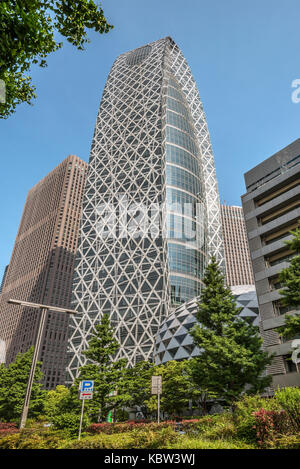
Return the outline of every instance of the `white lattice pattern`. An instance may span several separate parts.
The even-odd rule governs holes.
[[[222,262],[222,245],[217,186],[213,158],[205,119],[196,86],[186,62],[174,42],[168,37],[120,56],[113,65],[106,83],[97,119],[91,150],[90,163],[83,204],[83,213],[73,289],[73,307],[82,314],[72,316],[69,337],[68,362],[69,382],[74,379],[80,366],[86,362],[81,352],[86,348],[90,334],[104,313],[108,313],[121,347],[115,358],[126,357],[130,365],[152,357],[155,337],[162,322],[170,312],[170,285],[166,231],[166,189],[165,134],[166,92],[169,78],[173,75],[181,85],[192,114],[198,140],[200,169],[205,180],[205,198],[208,221],[208,243],[210,251]],[[146,214],[142,212],[137,224],[134,212],[123,216],[122,206],[131,204],[162,208],[161,212],[153,219],[146,233],[139,234],[138,228],[144,225]],[[103,223],[103,212],[112,214]],[[128,218],[132,229],[128,234]]]

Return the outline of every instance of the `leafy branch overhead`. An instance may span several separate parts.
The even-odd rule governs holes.
[[[100,4],[91,0],[8,0],[0,2],[0,79],[4,81],[6,89],[6,102],[0,104],[0,117],[6,118],[14,112],[17,105],[23,102],[30,104],[36,96],[35,89],[30,76],[30,69],[33,63],[43,67],[47,65],[46,58],[49,54],[61,48],[63,43],[56,40],[56,32],[60,33],[62,38],[66,38],[69,42],[80,50],[84,50],[85,44],[89,42],[87,31],[92,30],[100,34],[107,33],[114,27],[107,22]]]

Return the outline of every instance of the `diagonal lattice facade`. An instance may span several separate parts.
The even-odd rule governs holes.
[[[190,330],[198,323],[196,318],[198,310],[199,298],[195,298],[182,305],[173,311],[161,325],[159,332],[156,337],[154,360],[156,365],[164,364],[170,360],[182,360],[197,356],[201,353],[198,347],[194,346],[193,338],[189,335]],[[255,326],[259,327],[259,313],[257,297],[254,285],[240,285],[231,287],[232,292],[234,295],[237,307],[241,308],[240,317]]]
[[[91,331],[104,313],[108,313],[121,347],[116,358],[126,357],[131,365],[138,361],[152,358],[155,337],[161,323],[177,303],[183,303],[201,292],[201,281],[208,254],[215,254],[221,263],[223,258],[218,193],[213,158],[204,114],[196,86],[185,60],[172,39],[165,38],[122,55],[114,63],[106,83],[97,119],[91,152],[89,170],[85,189],[79,247],[73,285],[73,307],[83,314],[72,317],[69,333],[69,381],[73,380],[84,361],[81,351],[86,348]],[[189,207],[184,213],[183,207]]]

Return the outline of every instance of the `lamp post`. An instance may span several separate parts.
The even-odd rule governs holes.
[[[29,408],[29,404],[31,395],[35,372],[41,344],[44,328],[47,313],[49,310],[57,312],[72,314],[78,314],[78,312],[74,310],[47,305],[18,300],[10,299],[7,303],[11,304],[39,309],[41,313],[39,323],[38,331],[34,349],[34,352],[30,372],[27,387],[25,399],[23,407],[21,419],[20,424],[20,429],[24,428],[26,423]]]

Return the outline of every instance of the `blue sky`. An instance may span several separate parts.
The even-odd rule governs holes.
[[[102,0],[105,15],[116,28],[107,35],[90,34],[91,42],[83,53],[67,44],[59,51],[48,57],[47,69],[33,68],[32,75],[38,96],[33,106],[21,105],[14,116],[0,122],[1,152],[1,178],[2,224],[0,234],[0,276],[9,260],[28,190],[65,158],[69,154],[76,154],[87,162],[98,108],[107,76],[114,60],[119,54],[166,36],[171,36],[177,43],[188,61],[198,86],[206,114],[214,152],[221,202],[240,206],[240,197],[245,191],[243,173],[299,137],[300,104],[292,103],[292,81],[300,77],[300,30],[299,26],[300,8],[299,0],[253,0],[249,2],[238,0],[151,0]]]

